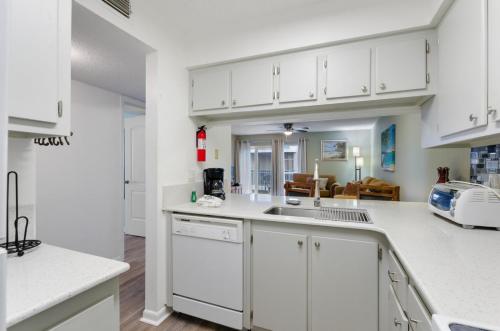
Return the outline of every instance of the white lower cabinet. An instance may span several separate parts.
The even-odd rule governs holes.
[[[409,331],[408,324],[408,320],[400,304],[392,287],[389,287],[388,300],[389,309],[388,310],[388,319],[387,323],[388,327],[388,331]]]
[[[335,232],[327,233],[314,232],[306,228],[282,229],[256,225],[253,229],[252,258],[252,288],[251,292],[253,317],[252,326],[259,330],[287,331],[294,330],[301,331],[310,330],[314,331],[353,330],[374,331],[378,330],[379,311],[378,306],[378,243],[363,237],[357,238],[355,234],[342,233],[337,236]]]
[[[431,317],[420,298],[415,288],[411,284],[408,288],[408,313],[411,330],[416,331],[432,331],[432,326]]]
[[[115,326],[114,320],[108,317],[113,315],[114,311],[114,297],[111,296],[67,320],[53,328],[49,329],[49,331],[85,331],[89,330],[96,331],[108,331],[116,329]]]
[[[307,235],[284,233],[271,231],[255,230],[253,234],[253,289],[252,293],[253,307],[253,325],[259,327],[275,331],[302,331],[307,330]]]
[[[312,272],[311,319],[313,331],[344,330],[355,330],[378,331],[378,260],[377,253],[378,243],[325,237],[311,236],[311,265]]]

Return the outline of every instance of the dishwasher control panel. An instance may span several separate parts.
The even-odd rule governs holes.
[[[243,222],[239,220],[225,219],[195,216],[177,215],[173,215],[172,232],[175,235],[180,235],[196,237],[207,239],[240,243],[243,241]]]

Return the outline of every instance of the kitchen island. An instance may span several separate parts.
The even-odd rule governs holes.
[[[20,257],[12,255],[7,258],[7,301],[6,322],[8,331],[14,331],[27,330],[31,331],[46,330],[62,331],[67,330],[114,330],[119,331],[119,289],[118,276],[129,269],[129,264],[44,244]]]
[[[390,261],[393,252],[407,277],[412,290],[419,291],[416,297],[422,299],[421,305],[431,314],[441,314],[500,328],[500,231],[485,229],[467,230],[431,213],[428,209],[426,203],[338,200],[322,199],[322,206],[366,209],[374,224],[353,223],[319,220],[310,218],[264,214],[265,211],[274,206],[285,206],[285,198],[254,195],[229,195],[221,208],[201,207],[191,203],[183,204],[167,208],[169,213],[176,213],[238,219],[264,226],[284,224],[298,226],[369,232],[382,236],[387,240],[387,250],[384,254]],[[299,208],[313,208],[313,198],[301,198],[302,204]],[[251,272],[247,270],[247,278],[251,278]],[[406,304],[399,295],[402,306]],[[245,290],[248,297],[252,290]],[[247,309],[253,310],[251,303]]]

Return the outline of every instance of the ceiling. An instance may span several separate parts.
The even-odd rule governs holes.
[[[309,132],[328,132],[333,131],[368,130],[373,128],[377,119],[375,118],[364,118],[362,119],[334,120],[307,122],[299,122],[293,123],[294,128],[309,127]],[[283,123],[274,123],[272,124],[250,125],[232,125],[232,135],[249,135],[272,134],[274,133],[269,131],[283,130]]]
[[[151,50],[148,46],[74,2],[73,9],[72,44],[72,78],[116,93],[143,101],[145,100],[145,57]]]

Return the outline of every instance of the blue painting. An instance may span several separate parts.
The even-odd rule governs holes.
[[[395,172],[396,150],[396,126],[397,125],[393,124],[381,133],[381,166],[383,170]]]

